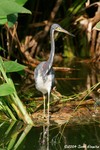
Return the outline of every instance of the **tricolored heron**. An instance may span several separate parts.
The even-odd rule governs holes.
[[[49,59],[46,61],[41,62],[35,69],[34,72],[34,76],[36,89],[43,93],[44,101],[44,118],[45,116],[45,94],[49,93],[48,94],[48,100],[47,104],[48,108],[47,106],[48,112],[48,124],[49,122],[49,110],[50,94],[51,90],[53,87],[55,74],[54,73],[53,67],[52,69],[53,62],[55,51],[54,33],[54,31],[64,32],[65,33],[72,36],[75,36],[64,29],[59,25],[57,24],[53,24],[51,27],[50,32],[51,48]]]

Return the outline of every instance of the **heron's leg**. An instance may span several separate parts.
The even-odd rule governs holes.
[[[43,115],[44,119],[46,116],[46,109],[45,105],[46,101],[46,97],[44,93],[43,95],[44,103],[44,113],[43,111],[44,115],[43,113],[44,117]]]
[[[47,123],[49,124],[49,111],[50,107],[49,109],[50,105],[50,91],[48,91],[48,101],[47,105],[48,111]]]

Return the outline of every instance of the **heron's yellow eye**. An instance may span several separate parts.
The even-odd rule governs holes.
[[[61,28],[59,27],[56,28],[57,31],[61,31]]]

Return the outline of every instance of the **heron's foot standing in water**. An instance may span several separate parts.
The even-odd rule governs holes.
[[[48,126],[50,124],[50,120],[51,116],[50,111],[48,115],[48,109],[45,110],[45,116],[44,113],[43,113],[42,117],[45,122],[47,122]]]
[[[44,115],[44,112],[42,116],[42,117],[44,120],[48,118],[50,119],[51,115],[50,117],[50,111],[48,116],[48,110],[46,110]]]

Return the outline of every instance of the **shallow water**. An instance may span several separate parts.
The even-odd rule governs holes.
[[[72,60],[74,61],[68,62],[69,63],[64,62],[64,67],[68,67],[71,69],[68,71],[56,71],[56,80],[57,78],[56,82],[57,90],[62,93],[60,94],[67,95],[75,94],[87,89],[87,81],[89,77],[91,81],[92,77],[93,78],[97,78],[98,74],[97,70],[96,68],[91,66],[91,64],[85,62],[81,62],[77,60]],[[88,83],[92,85],[89,86],[91,86],[95,83]],[[97,74],[96,75],[96,76],[93,75]],[[93,79],[95,80],[97,79]]]
[[[45,126],[35,127],[28,126],[24,127],[24,126],[21,122],[11,123],[4,122],[1,126],[0,129],[0,149],[4,150],[5,149],[10,149],[15,150],[13,149],[24,150],[60,150],[69,149],[73,150],[84,149],[86,148],[82,148],[87,146],[87,149],[91,150],[92,149],[100,149],[100,127],[99,125],[94,123],[89,125],[71,126],[64,125],[62,126],[53,126],[49,127]]]

